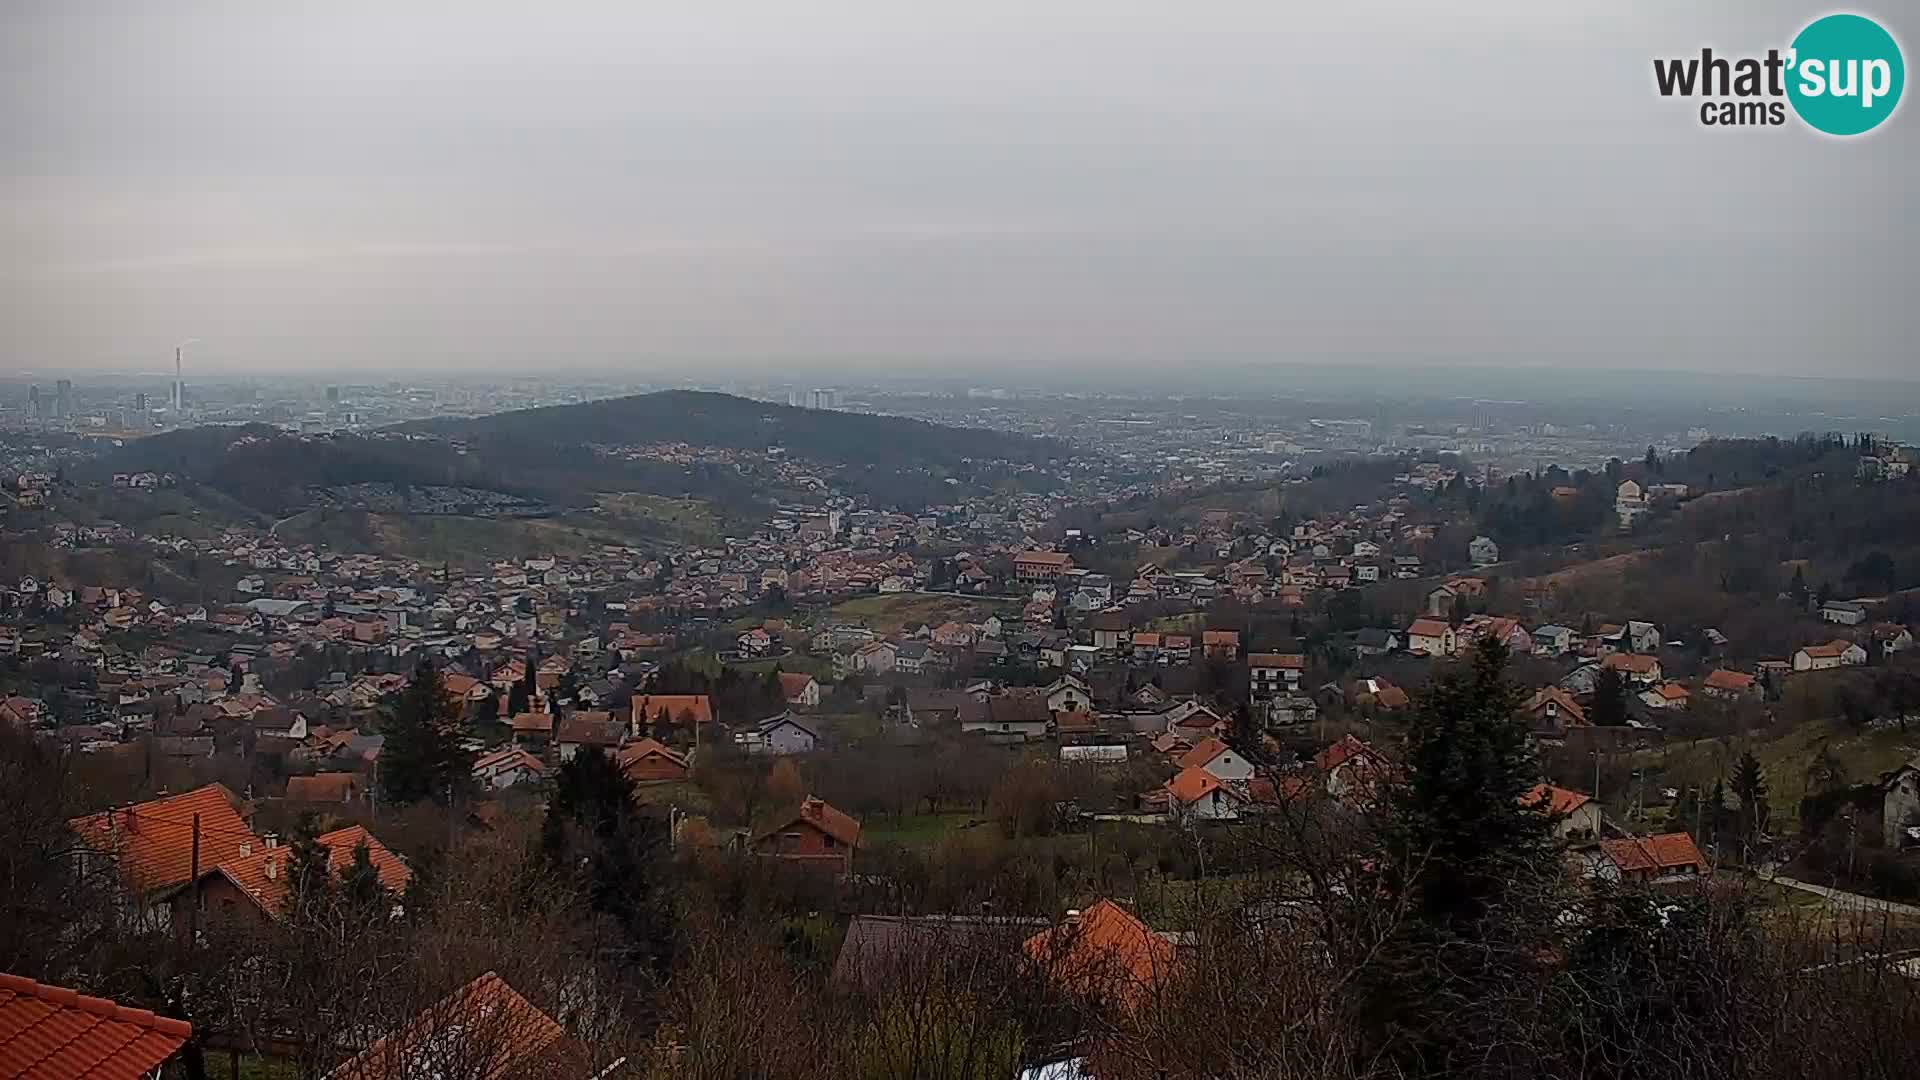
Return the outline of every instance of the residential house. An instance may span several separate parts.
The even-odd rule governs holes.
[[[1553,738],[1564,738],[1569,728],[1590,726],[1585,710],[1565,688],[1550,685],[1537,690],[1529,699],[1523,709],[1530,720],[1535,734]]]
[[[482,755],[474,761],[472,775],[477,783],[487,788],[502,789],[526,782],[537,782],[546,778],[547,770],[543,762],[523,748],[515,745],[506,745]]]
[[[904,641],[891,646],[893,657],[893,671],[903,675],[917,675],[926,670],[931,652],[927,644],[921,641]]]
[[[1555,624],[1546,624],[1535,629],[1532,634],[1535,655],[1546,657],[1558,657],[1566,655],[1573,649],[1577,634],[1573,629]]]
[[[496,1080],[520,1077],[599,1077],[593,1051],[570,1037],[559,1023],[511,988],[496,972],[488,971],[429,1007],[400,1028],[383,1036],[326,1075],[325,1080],[407,1080],[424,1075],[451,1077],[455,1075]]]
[[[265,847],[221,862],[202,873],[191,898],[183,898],[183,902],[196,902],[216,918],[277,920],[285,916],[294,856],[293,849],[269,840]],[[335,876],[344,875],[354,864],[362,847],[380,885],[396,900],[413,879],[408,865],[363,827],[355,825],[319,835],[315,842],[326,851],[328,867]]]
[[[1061,552],[1031,550],[1017,553],[1013,558],[1014,574],[1017,579],[1024,582],[1040,582],[1054,580],[1073,567],[1072,556]]]
[[[370,789],[365,776],[352,772],[322,772],[311,775],[290,776],[287,782],[286,798],[290,802],[314,804],[350,804],[367,794]]]
[[[1412,621],[1406,632],[1407,650],[1410,654],[1434,657],[1447,657],[1455,654],[1457,647],[1456,632],[1450,624],[1439,619],[1423,618]]]
[[[1179,759],[1178,766],[1183,769],[1192,768],[1202,769],[1224,782],[1242,784],[1249,780],[1254,774],[1254,766],[1219,738],[1207,737]]]
[[[1869,632],[1872,640],[1883,656],[1891,656],[1912,647],[1914,642],[1913,635],[1906,627],[1896,623],[1885,622],[1875,624]]]
[[[854,855],[860,843],[861,827],[854,818],[809,794],[795,808],[776,816],[752,835],[749,846],[754,854],[800,865],[820,867],[843,875],[850,872]]]
[[[1236,820],[1249,800],[1203,767],[1186,766],[1164,785],[1164,801],[1170,814],[1179,819],[1201,821]]]
[[[895,670],[896,646],[886,641],[873,641],[855,650],[852,656],[851,670],[868,675],[883,675]]]
[[[819,706],[821,698],[821,686],[813,676],[804,672],[781,672],[779,678],[784,701],[790,706],[800,709],[810,709]]]
[[[1601,660],[1602,669],[1615,671],[1634,686],[1649,687],[1661,682],[1663,677],[1660,662],[1656,656],[1638,653],[1611,653]]]
[[[1716,669],[1708,674],[1702,684],[1702,692],[1707,696],[1725,700],[1735,700],[1755,695],[1757,689],[1757,681],[1754,675],[1727,669]]]
[[[526,745],[543,751],[551,741],[554,731],[554,718],[551,713],[530,711],[516,714],[510,718],[511,737],[513,745]]]
[[[1490,538],[1485,536],[1478,536],[1468,544],[1468,558],[1475,567],[1485,567],[1497,564],[1500,560],[1499,546]]]
[[[1109,610],[1096,613],[1089,622],[1094,648],[1106,651],[1117,651],[1126,647],[1130,633],[1130,621],[1125,611]]]
[[[619,747],[630,732],[630,722],[616,721],[610,712],[597,710],[578,710],[557,725],[553,739],[559,760],[563,763],[572,760],[584,747],[609,753]]]
[[[1538,808],[1555,818],[1554,830],[1556,838],[1576,840],[1598,839],[1601,834],[1602,818],[1600,805],[1589,795],[1547,784],[1538,784],[1522,797],[1523,805]]]
[[[1885,847],[1895,851],[1920,846],[1920,756],[1916,756],[1898,769],[1887,774],[1881,781],[1882,802],[1882,823]]]
[[[1072,675],[1066,675],[1056,679],[1043,689],[1047,710],[1053,713],[1090,710],[1092,706],[1091,692],[1086,682]]]
[[[987,698],[984,716],[962,716],[962,732],[983,732],[993,741],[1029,741],[1045,737],[1052,722],[1052,712],[1048,709],[1046,696],[1034,691],[1010,691]]]
[[[1315,759],[1315,766],[1331,797],[1351,802],[1371,799],[1381,786],[1393,778],[1395,771],[1391,763],[1371,745],[1350,734],[1319,752]]]
[[[1669,681],[1643,690],[1639,696],[1640,700],[1650,708],[1663,710],[1685,708],[1690,700],[1690,690],[1682,683]]]
[[[1069,911],[1064,921],[1027,939],[1021,947],[1025,956],[1069,994],[1112,1004],[1129,1011],[1145,1008],[1155,999],[1157,989],[1177,974],[1178,954],[1172,939],[1157,933],[1124,908],[1104,898],[1082,911]]]
[[[1708,865],[1691,836],[1683,832],[1600,840],[1586,860],[1586,876],[1607,880],[1646,883],[1670,883],[1696,880],[1708,872]]]
[[[1251,653],[1247,656],[1250,691],[1256,696],[1298,692],[1305,672],[1305,656],[1300,654]]]
[[[1866,619],[1868,612],[1864,605],[1850,601],[1830,600],[1822,605],[1819,612],[1821,618],[1828,622],[1848,626],[1858,625]]]
[[[1864,664],[1867,658],[1866,651],[1859,645],[1839,638],[1829,643],[1804,647],[1794,653],[1792,659],[1792,670],[1796,672],[1817,671]]]
[[[148,903],[165,899],[192,880],[195,822],[199,821],[199,865],[216,865],[265,846],[237,811],[238,801],[224,786],[212,783],[185,793],[71,819],[67,824],[81,842],[83,862],[93,858],[113,859],[132,894]],[[171,913],[164,905],[148,909],[164,918]]]
[[[651,738],[646,738],[630,744],[617,753],[616,761],[625,776],[637,783],[658,783],[687,780],[691,771],[691,763],[688,757]]]
[[[1201,636],[1202,650],[1205,658],[1209,660],[1233,661],[1238,659],[1240,646],[1240,635],[1238,630],[1203,630]]]
[[[810,753],[817,747],[818,735],[813,729],[799,721],[789,710],[760,721],[751,733],[745,733],[744,744],[750,752],[783,755]]]
[[[1353,639],[1355,654],[1361,656],[1375,656],[1386,655],[1395,651],[1402,646],[1403,640],[1399,632],[1393,629],[1367,628],[1354,632]]]
[[[629,731],[631,737],[637,738],[665,727],[693,729],[714,723],[714,718],[709,695],[670,695],[651,694],[634,696],[630,707],[631,719]]]

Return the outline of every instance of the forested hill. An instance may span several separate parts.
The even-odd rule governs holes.
[[[1036,464],[1066,456],[1066,446],[1058,441],[980,429],[950,427],[899,417],[796,408],[712,392],[674,390],[569,405],[534,408],[475,418],[440,418],[401,425],[399,430],[430,433],[470,441],[523,443],[629,445],[669,442],[747,450],[780,447],[793,456],[828,463],[876,463],[951,466],[970,458]]]

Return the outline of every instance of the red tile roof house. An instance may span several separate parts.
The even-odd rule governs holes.
[[[367,780],[356,772],[326,772],[310,775],[288,777],[286,798],[292,802],[348,804],[361,797],[367,790]]]
[[[1537,808],[1555,818],[1555,835],[1561,838],[1596,839],[1600,836],[1601,816],[1599,804],[1586,794],[1541,783],[1520,798],[1523,805]]]
[[[749,848],[756,854],[798,864],[829,868],[842,875],[850,872],[853,857],[860,841],[861,827],[855,819],[810,794],[795,809],[777,816],[753,834]]]
[[[1071,911],[1059,925],[1035,934],[1023,943],[1023,952],[1040,973],[1071,994],[1106,1002],[1130,1012],[1148,1004],[1161,985],[1175,974],[1178,959],[1175,945],[1115,902],[1102,899],[1084,911]]]
[[[478,1080],[518,1080],[536,1077],[588,1078],[601,1074],[589,1047],[571,1038],[557,1021],[519,994],[491,970],[422,1011],[400,1029],[386,1035],[326,1075],[328,1080],[417,1080],[424,1077],[471,1078]]]
[[[293,853],[290,847],[277,844],[222,863],[202,875],[197,892],[203,910],[215,918],[246,917],[276,920],[285,914],[289,872]],[[381,886],[397,898],[411,882],[411,871],[402,860],[363,827],[353,826],[320,835],[316,841],[328,851],[328,864],[335,875],[344,875],[354,863],[356,850],[364,846]]]
[[[222,785],[212,784],[186,793],[72,819],[67,825],[80,838],[84,860],[99,858],[114,860],[126,886],[142,906],[142,913],[166,925],[173,915],[172,899],[194,879],[194,821],[199,821],[198,868],[202,871],[265,848],[264,841],[254,834],[238,811],[238,801]]]
[[[184,1021],[157,1016],[150,1011],[119,1006],[113,1001],[39,983],[16,975],[0,974],[0,1077],[40,1080],[137,1080],[152,1076],[178,1053],[192,1035],[191,1025]]]
[[[1587,861],[1586,876],[1608,880],[1663,884],[1689,881],[1705,876],[1710,868],[1689,834],[1669,833],[1656,835],[1602,840]]]
[[[690,763],[687,757],[648,737],[619,751],[617,762],[625,775],[637,783],[657,783],[686,780],[690,772]]]

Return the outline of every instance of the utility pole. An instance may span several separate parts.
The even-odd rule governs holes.
[[[194,813],[191,823],[190,873],[189,885],[190,918],[190,932],[185,946],[190,950],[197,945],[198,938],[200,902],[198,884],[200,873],[201,821],[199,813]]]

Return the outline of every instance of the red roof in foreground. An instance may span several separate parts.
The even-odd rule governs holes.
[[[531,1075],[587,1075],[578,1046],[572,1046],[560,1024],[522,996],[491,970],[420,1013],[403,1028],[386,1035],[327,1075],[329,1080],[407,1080],[422,1076],[459,1076],[485,1080]]]
[[[68,823],[90,849],[115,854],[132,888],[143,892],[187,883],[192,874],[193,820],[197,814],[201,826],[200,865],[203,870],[264,846],[237,812],[232,794],[221,785],[211,784],[186,793],[74,819]]]
[[[46,985],[19,976],[0,974],[0,1076],[25,1080],[136,1080],[173,1056],[191,1035],[191,1026],[183,1021],[161,1017],[147,1010],[122,1007],[112,1001]]]
[[[1109,997],[1120,1005],[1131,1008],[1139,1004],[1152,989],[1173,973],[1176,957],[1175,946],[1117,903],[1103,899],[1059,925],[1039,933],[1025,941],[1022,949],[1031,960],[1044,966],[1060,984],[1075,992]]]

